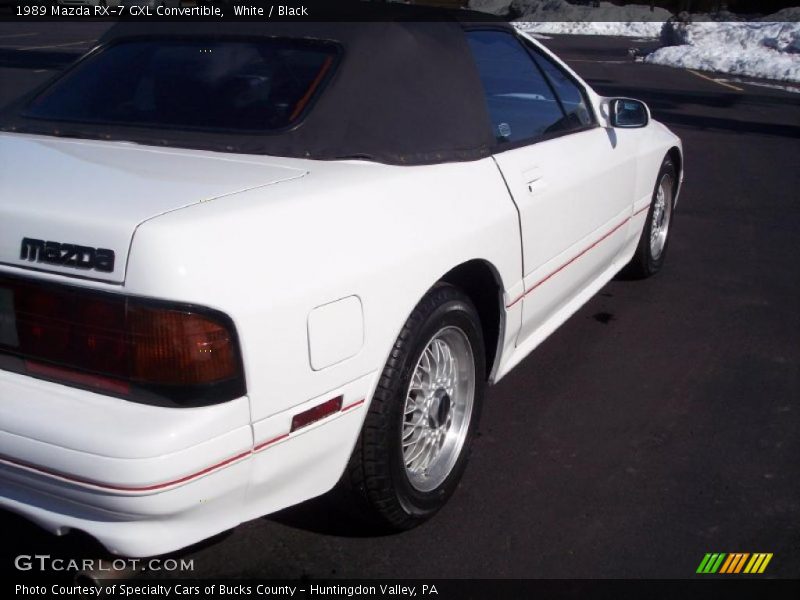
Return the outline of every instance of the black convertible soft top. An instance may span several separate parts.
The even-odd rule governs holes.
[[[193,37],[213,39],[244,36],[248,37],[305,38],[337,42],[343,50],[338,68],[305,118],[292,129],[272,133],[204,132],[157,127],[144,127],[47,121],[24,116],[25,101],[11,106],[0,119],[0,129],[62,136],[131,141],[144,144],[241,153],[330,160],[348,158],[360,158],[391,164],[410,165],[475,160],[489,155],[493,140],[482,88],[464,32],[476,23],[444,19],[436,22],[405,21],[346,23],[263,22],[213,23],[120,23],[111,28],[101,40],[101,45],[132,37],[157,38]],[[486,26],[511,30],[508,24],[494,21]]]

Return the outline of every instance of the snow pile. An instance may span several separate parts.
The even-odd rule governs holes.
[[[693,14],[687,21],[683,12],[677,19],[667,10],[642,4],[619,6],[600,1],[596,7],[589,4],[575,5],[563,0],[470,0],[468,7],[497,15],[521,15],[514,24],[525,32],[539,34],[574,34],[661,38],[663,47],[644,57],[646,62],[656,64],[792,82],[800,81],[800,7],[787,8],[755,21],[745,21],[741,17],[726,11],[710,14]]]
[[[669,45],[653,52],[644,59],[648,63],[772,79],[781,81],[800,82],[800,22],[773,22],[766,20],[746,22],[696,22],[692,23],[670,22],[664,28],[663,40]]]
[[[522,30],[529,33],[593,35],[620,36],[638,38],[659,38],[664,22],[586,22],[528,22],[529,17],[525,16],[522,21],[514,23]]]
[[[758,20],[767,22],[774,21],[772,22],[780,21],[787,22],[792,21],[796,22],[800,21],[800,7],[789,7],[781,10]]]
[[[474,10],[500,16],[505,16],[509,14],[513,0],[471,0],[468,4],[468,8]]]
[[[603,35],[637,37],[659,37],[664,21],[672,16],[670,12],[661,8],[650,9],[650,5],[637,5],[617,6],[608,2],[599,2],[596,7],[589,4],[583,5],[574,5],[564,0],[470,0],[469,8],[501,15],[510,13],[518,16],[516,25],[526,32],[561,34]]]

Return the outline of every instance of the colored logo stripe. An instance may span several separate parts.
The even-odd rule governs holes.
[[[752,557],[749,563],[745,568],[744,573],[763,573],[773,556],[773,553],[755,553]]]
[[[749,553],[733,553],[728,555],[727,559],[722,566],[719,572],[728,574],[739,573],[744,566],[746,559],[750,556]]]
[[[716,573],[726,555],[725,553],[707,553],[702,561],[696,572],[705,574]]]
[[[696,571],[699,574],[737,574],[741,573],[752,574],[762,574],[774,555],[770,553],[719,553],[706,553]]]

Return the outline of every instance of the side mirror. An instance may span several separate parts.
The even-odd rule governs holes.
[[[645,127],[649,123],[650,115],[647,105],[643,102],[638,100],[626,98],[612,98],[609,103],[610,123],[612,127],[619,128],[640,128]]]

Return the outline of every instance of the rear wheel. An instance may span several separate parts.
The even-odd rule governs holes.
[[[677,171],[670,157],[666,157],[663,163],[657,178],[652,200],[640,240],[633,258],[625,268],[622,274],[635,278],[644,278],[654,275],[662,268],[667,250],[670,229],[672,222],[677,184]]]
[[[479,317],[469,298],[452,285],[439,284],[426,295],[409,317],[396,341],[382,374],[345,476],[347,486],[357,497],[363,517],[366,511],[369,520],[393,529],[408,529],[428,519],[443,506],[455,489],[464,471],[470,446],[478,423],[485,384],[485,357]]]

